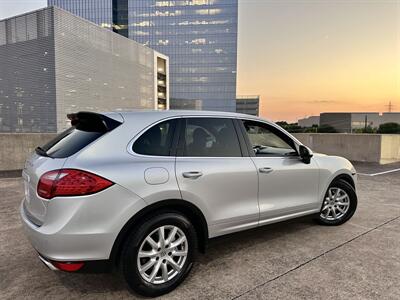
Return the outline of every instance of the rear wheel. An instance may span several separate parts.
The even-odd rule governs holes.
[[[167,212],[158,215],[146,221],[139,227],[137,231],[133,232],[125,245],[121,259],[121,267],[123,275],[129,287],[134,291],[141,295],[154,297],[170,292],[184,280],[192,266],[197,248],[197,240],[194,228],[188,219],[184,216],[175,212]]]
[[[325,225],[339,225],[344,223],[352,217],[355,212],[357,205],[357,197],[356,193],[354,189],[350,184],[345,181],[341,180],[337,180],[332,182],[327,191],[323,202],[319,216],[317,220],[320,224]]]

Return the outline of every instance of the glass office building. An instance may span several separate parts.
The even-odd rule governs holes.
[[[241,96],[237,96],[236,101],[236,112],[239,113],[247,114],[257,116],[259,116],[260,96],[256,95],[243,95]]]
[[[74,14],[99,25],[106,28],[112,28],[113,18],[113,11],[112,0],[48,0],[48,5],[50,6],[54,5],[64,9]]]
[[[173,1],[149,0],[48,0],[48,5],[55,5],[112,30],[169,56],[170,60],[170,91],[171,107],[178,108],[187,106],[191,101],[195,103],[201,102],[202,109],[211,110],[236,111],[236,85],[237,49],[238,0],[177,0]]]

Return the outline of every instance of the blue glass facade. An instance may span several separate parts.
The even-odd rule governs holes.
[[[48,0],[48,6],[57,6],[74,14],[106,28],[112,28],[113,20],[113,0]]]
[[[192,101],[201,102],[202,109],[211,110],[235,111],[236,87],[238,0],[178,0],[174,1],[148,0],[128,0],[128,37],[169,56],[170,60],[170,95],[171,107],[180,108],[182,104]],[[126,13],[125,5],[126,0],[48,0],[49,5],[57,5],[76,14],[102,25],[111,23],[114,31],[125,29]],[[76,8],[77,3],[84,3],[82,10]],[[122,3],[116,11],[115,6],[118,1]],[[104,14],[100,17],[95,15],[100,12]],[[104,13],[108,7],[110,13]],[[115,24],[122,20],[123,24]]]

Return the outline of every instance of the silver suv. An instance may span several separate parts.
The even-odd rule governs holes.
[[[171,291],[184,280],[192,266],[197,252],[204,252],[209,238],[311,214],[320,224],[337,225],[344,223],[354,214],[357,204],[355,188],[356,172],[351,163],[344,158],[313,153],[294,137],[273,123],[251,116],[232,113],[189,111],[139,111],[132,112],[97,114],[83,111],[69,116],[72,126],[47,144],[38,148],[27,161],[23,173],[26,194],[20,210],[26,234],[42,260],[50,269],[74,272],[117,269],[121,271],[129,287],[138,293],[147,296],[157,296]]]

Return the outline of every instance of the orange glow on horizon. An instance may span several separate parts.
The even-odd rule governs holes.
[[[239,17],[238,94],[259,94],[261,98],[261,116],[276,121],[280,120],[295,121],[306,116],[317,115],[321,112],[360,111],[382,112],[388,110],[387,106],[390,100],[395,111],[400,111],[400,1],[388,2],[349,2],[271,1],[259,1],[249,0],[240,2]]]

